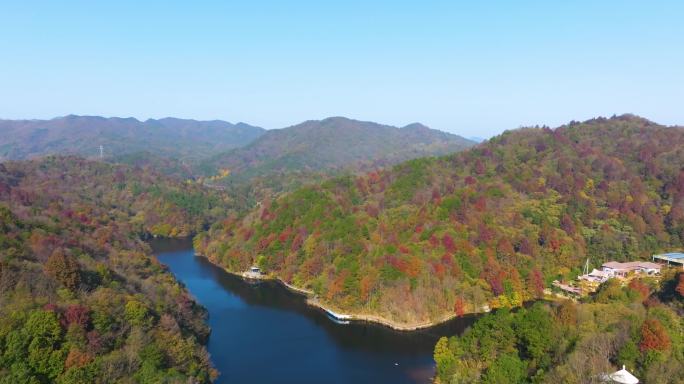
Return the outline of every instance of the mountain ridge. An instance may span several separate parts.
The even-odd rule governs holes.
[[[4,159],[17,160],[55,154],[74,154],[89,157],[99,156],[99,145],[105,146],[105,156],[128,154],[148,150],[164,156],[182,159],[193,159],[205,157],[207,153],[211,154],[245,145],[263,133],[265,129],[242,123],[234,124],[219,120],[204,121],[189,119],[170,118],[139,120],[133,117],[112,117],[69,115],[46,120],[0,120],[0,160]]]
[[[103,145],[103,154],[106,160],[125,163],[141,167],[155,167],[167,174],[180,178],[191,178],[224,174],[227,168],[233,174],[245,173],[238,181],[257,176],[296,174],[297,179],[308,180],[313,172],[323,175],[346,170],[356,171],[386,166],[415,157],[441,155],[463,149],[475,144],[457,135],[432,129],[420,123],[412,123],[400,127],[336,116],[318,120],[309,120],[288,127],[266,130],[243,122],[231,123],[221,120],[200,120],[171,117],[141,120],[134,117],[109,117],[72,114],[45,120],[37,119],[9,120],[0,118],[0,160],[19,160],[50,155],[75,155],[93,158],[100,156],[99,147]]]
[[[440,155],[458,151],[475,144],[461,136],[429,128],[419,123],[414,123],[401,127],[397,127],[373,122],[357,120],[339,116],[334,116],[318,120],[308,120],[298,124],[283,128],[270,130],[246,146],[215,156],[204,164],[206,170],[215,171],[224,168],[230,169],[231,173],[246,173],[251,176],[291,170],[356,169],[370,168],[392,164],[415,157]]]

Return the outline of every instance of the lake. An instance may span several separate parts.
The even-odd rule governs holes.
[[[432,354],[435,342],[441,336],[459,334],[474,321],[475,316],[457,319],[429,329],[411,332],[398,332],[377,324],[355,322],[345,325],[335,323],[319,309],[307,305],[304,297],[290,291],[274,280],[250,284],[239,277],[227,273],[204,258],[195,256],[190,239],[163,239],[150,242],[157,257],[183,283],[200,304],[207,308],[209,315],[208,322],[212,330],[207,347],[215,366],[221,373],[217,383],[429,383],[434,373]]]

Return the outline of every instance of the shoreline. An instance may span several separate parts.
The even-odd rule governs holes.
[[[414,324],[405,324],[399,323],[378,315],[351,313],[339,313],[321,303],[315,296],[314,292],[306,289],[297,287],[284,281],[280,277],[274,276],[263,275],[259,277],[246,276],[244,272],[242,273],[231,271],[213,261],[204,255],[195,252],[195,257],[202,257],[208,260],[212,264],[220,268],[228,274],[239,277],[245,280],[252,280],[275,281],[287,289],[294,293],[304,296],[308,305],[319,309],[338,320],[344,321],[367,322],[384,326],[396,331],[407,332],[422,330],[438,326],[458,317],[454,314],[448,314],[435,321],[431,321]],[[487,312],[473,312],[464,314],[464,316],[482,314]]]

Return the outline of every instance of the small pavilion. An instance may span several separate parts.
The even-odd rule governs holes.
[[[604,376],[604,382],[608,383],[631,384],[639,384],[639,379],[638,379],[628,371],[626,369],[624,365],[623,365],[622,369],[613,373]]]

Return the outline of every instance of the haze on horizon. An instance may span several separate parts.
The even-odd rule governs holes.
[[[71,114],[134,117],[142,120],[169,116],[202,120],[219,119],[277,129],[311,119],[339,116],[401,126],[414,122],[465,136],[489,137],[506,129],[535,124],[559,125],[568,121],[631,112],[663,124],[684,124],[684,81],[682,40],[684,4],[676,1],[633,1],[519,2],[491,1],[484,4],[431,1],[418,4],[392,1],[348,1],[333,5],[310,1],[279,2],[259,1],[199,1],[180,5],[159,1],[141,3],[127,0],[109,4],[75,1],[55,2],[17,1],[0,4],[0,34],[12,37],[0,40],[4,60],[0,60],[0,119],[49,118]]]

